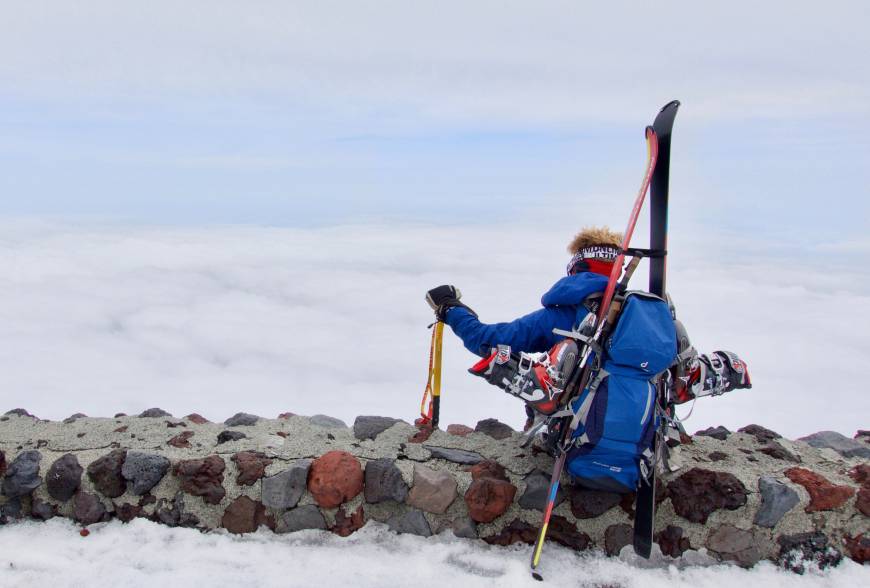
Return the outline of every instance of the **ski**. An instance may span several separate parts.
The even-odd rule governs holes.
[[[608,314],[622,269],[625,256],[625,252],[628,248],[647,193],[657,166],[659,147],[657,136],[653,127],[646,127],[645,134],[648,150],[647,163],[642,183],[633,206],[620,248],[620,252],[613,265],[603,297],[601,301],[595,325],[595,332],[590,342],[585,347],[582,359],[576,369],[583,369],[577,389],[578,393],[583,391],[588,383],[593,363],[593,344],[603,340],[607,332]],[[557,447],[559,454],[552,471],[542,523],[532,553],[530,565],[532,577],[539,581],[543,581],[543,577],[537,570],[560,483],[561,475],[566,459],[568,447],[573,433],[573,428],[563,421],[563,425],[558,432],[559,440]]]
[[[653,174],[650,190],[650,250],[661,253],[650,258],[649,283],[649,292],[663,298],[666,297],[667,242],[668,224],[668,197],[671,132],[680,102],[675,100],[662,107],[652,126],[658,138],[658,163]],[[636,498],[633,537],[633,547],[638,556],[649,559],[652,549],[656,503],[655,496],[656,474],[659,452],[664,451],[663,440],[656,434],[652,447],[653,457],[648,477],[642,479]],[[659,389],[659,400],[663,400]]]

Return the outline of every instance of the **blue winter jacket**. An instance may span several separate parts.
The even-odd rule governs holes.
[[[483,357],[489,355],[491,349],[499,344],[509,345],[513,351],[536,352],[547,351],[564,337],[552,333],[554,328],[569,330],[585,318],[588,311],[582,303],[588,295],[606,290],[608,278],[590,271],[564,277],[555,283],[541,299],[543,308],[507,323],[485,324],[463,307],[453,307],[447,312],[446,321],[468,350]]]

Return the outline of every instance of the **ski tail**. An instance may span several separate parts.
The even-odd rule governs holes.
[[[607,317],[621,272],[626,250],[629,245],[658,161],[658,141],[654,128],[650,126],[645,129],[647,148],[647,163],[642,182],[633,206],[620,248],[620,252],[613,265],[606,289],[600,305],[595,330],[592,342],[601,341],[606,334]],[[556,498],[567,454],[565,444],[570,442],[573,430],[564,422],[558,433],[559,437],[557,448],[559,455],[553,468],[548,496],[541,527],[533,550],[530,564],[532,576],[537,580],[544,580],[537,570]],[[578,389],[582,390],[588,384],[591,371],[590,345],[584,355],[583,370]]]

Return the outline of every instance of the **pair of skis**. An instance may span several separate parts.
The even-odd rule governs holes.
[[[662,108],[652,126],[646,128],[645,134],[648,147],[648,156],[646,170],[625,231],[620,253],[614,264],[599,310],[592,342],[603,342],[609,329],[608,314],[622,269],[625,252],[628,248],[648,190],[650,191],[650,251],[658,253],[651,257],[649,277],[649,292],[665,298],[666,275],[667,219],[670,146],[671,133],[679,102],[673,100]],[[636,552],[647,559],[650,555],[653,537],[655,509],[655,463],[653,463],[648,476],[643,479],[637,494],[633,544]],[[538,570],[543,547],[559,487],[568,449],[574,432],[564,421],[559,433],[558,454],[551,477],[542,524],[531,557],[531,573],[536,580],[544,580]],[[577,392],[583,392],[591,374],[594,353],[591,344],[586,347],[579,369],[583,370]]]

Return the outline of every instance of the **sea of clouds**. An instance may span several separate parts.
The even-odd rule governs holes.
[[[314,228],[223,227],[195,228],[4,221],[0,247],[0,410],[22,407],[43,418],[60,419],[77,412],[101,417],[158,406],[179,416],[196,411],[215,421],[241,411],[272,417],[285,410],[300,414],[326,413],[351,422],[357,414],[376,414],[414,420],[426,378],[432,313],[423,300],[427,288],[453,282],[485,322],[507,321],[538,308],[541,294],[564,274],[565,245],[576,228],[559,219],[547,223],[526,219],[514,225],[444,226],[393,223]],[[755,388],[699,401],[687,426],[690,432],[719,423],[732,429],[757,421],[791,438],[830,428],[850,435],[867,425],[870,403],[863,386],[870,298],[867,275],[829,262],[857,245],[835,244],[796,252],[707,232],[671,237],[669,289],[696,345],[702,352],[722,348],[738,352],[750,365]],[[518,401],[465,372],[475,359],[447,329],[445,336],[442,423],[473,423],[492,416],[519,428],[524,414]],[[643,287],[645,277],[639,274],[634,284]]]

